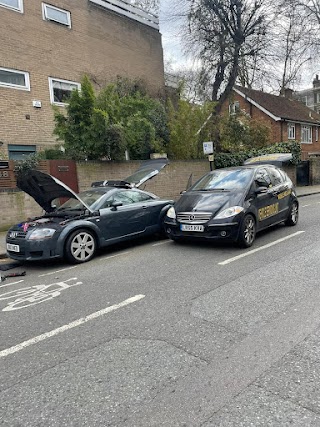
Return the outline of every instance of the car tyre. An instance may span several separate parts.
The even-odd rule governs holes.
[[[75,231],[71,233],[66,242],[65,249],[65,254],[68,261],[72,263],[83,263],[91,260],[94,256],[97,248],[96,239],[92,232],[87,230],[81,229]]]
[[[297,224],[299,215],[299,210],[298,203],[295,201],[294,201],[291,206],[289,214],[287,220],[285,221],[285,225],[290,226],[294,226]]]
[[[240,227],[238,241],[238,245],[243,248],[246,248],[251,247],[255,239],[256,233],[256,222],[254,218],[251,214],[249,214],[244,217]]]

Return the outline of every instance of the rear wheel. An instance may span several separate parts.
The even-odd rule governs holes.
[[[96,250],[96,240],[94,236],[90,231],[86,230],[76,230],[69,236],[66,243],[65,250],[66,258],[72,263],[81,263],[86,262],[93,258],[95,254]]]
[[[285,225],[290,226],[294,226],[296,225],[298,221],[299,213],[298,203],[296,201],[292,203],[288,217],[286,221],[285,220]]]
[[[247,214],[244,218],[240,227],[238,241],[239,246],[244,248],[249,247],[252,245],[255,239],[256,233],[256,223],[254,218],[251,214]]]

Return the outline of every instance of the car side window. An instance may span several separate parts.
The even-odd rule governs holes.
[[[277,186],[283,183],[283,179],[282,175],[281,175],[279,170],[275,168],[268,168],[271,180],[271,182],[273,186]]]
[[[129,192],[131,196],[135,201],[136,202],[142,202],[150,200],[153,200],[152,197],[147,194],[139,192],[140,191],[129,191]]]
[[[272,186],[271,178],[270,177],[268,172],[266,168],[259,168],[256,172],[255,177],[255,181],[258,186],[263,187],[268,187]]]
[[[120,191],[113,196],[113,201],[116,202],[120,202],[124,205],[126,205],[134,203],[135,201],[131,196],[130,192],[126,191]]]

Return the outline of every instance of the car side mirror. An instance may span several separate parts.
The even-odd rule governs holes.
[[[257,186],[258,187],[267,188],[269,184],[268,183],[268,182],[262,179],[256,179],[255,182]]]
[[[184,190],[180,192],[180,195],[184,194],[186,191],[187,190]]]
[[[123,205],[123,203],[119,201],[115,202],[114,201],[111,205],[112,210],[117,210],[117,208]]]
[[[267,193],[268,189],[266,186],[259,186],[255,191],[256,194]]]

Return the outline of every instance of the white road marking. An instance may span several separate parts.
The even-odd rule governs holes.
[[[236,261],[240,259],[262,250],[266,249],[280,243],[293,237],[295,237],[305,232],[306,231],[299,231],[297,232],[292,234],[260,247],[241,254],[232,258],[226,260],[222,262],[218,263],[218,265],[226,265],[234,261]]]
[[[70,267],[68,267],[63,269],[57,270],[47,273],[37,276],[39,277],[43,277],[48,276],[54,274],[55,274],[79,267],[82,264],[80,264]],[[100,260],[104,260],[127,254],[128,252],[124,252],[124,253],[113,255],[106,257],[100,259]]]
[[[43,334],[30,339],[10,348],[0,351],[0,359],[14,353],[18,352],[27,347],[35,344],[45,340],[59,334],[88,322],[123,307],[133,303],[144,298],[146,295],[137,295],[127,299],[118,304],[113,305],[84,317],[65,325]]]
[[[311,206],[311,204],[307,204],[305,205],[300,206],[302,207],[302,208]]]
[[[23,282],[25,280],[18,280],[20,281],[13,282],[8,284],[2,285],[0,287],[1,288],[10,286],[16,284]]]
[[[130,253],[130,251],[126,251],[128,252],[125,252],[109,256],[102,258],[99,259],[102,260],[106,260],[111,258],[115,258],[116,257],[125,255]]]
[[[152,247],[158,246],[169,243],[171,243],[171,241],[169,240],[165,241],[159,242],[151,245],[154,246]]]
[[[73,269],[79,266],[81,264],[74,266],[65,268],[63,269],[58,270],[43,274],[42,274],[37,277],[43,277],[58,273],[70,270],[71,269]]]
[[[60,296],[61,292],[69,288],[83,284],[83,282],[77,281],[76,277],[60,282],[58,282],[47,285],[36,285],[34,286],[21,288],[17,290],[10,291],[6,293],[0,295],[0,301],[5,300],[11,300],[4,309],[2,309],[3,312],[16,310],[21,309],[35,305],[43,302],[48,301],[56,297]]]

